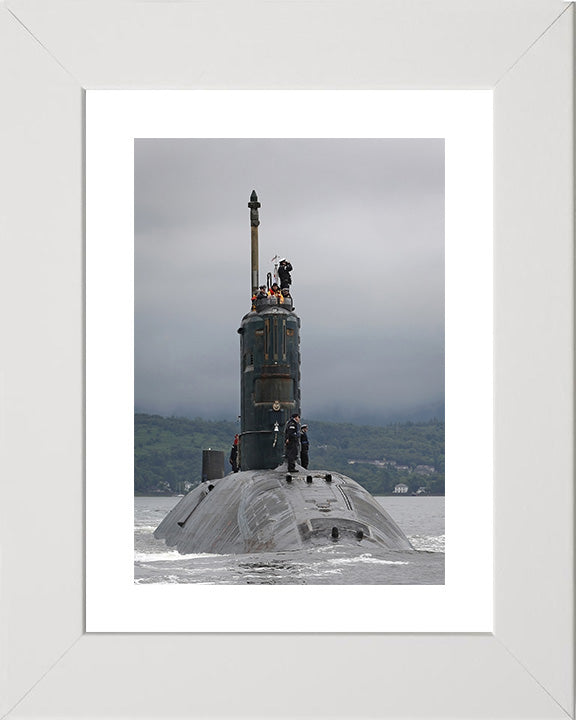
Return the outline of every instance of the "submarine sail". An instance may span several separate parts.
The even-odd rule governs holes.
[[[284,426],[294,414],[300,414],[300,319],[295,313],[289,283],[281,290],[269,281],[266,286],[259,286],[258,246],[259,209],[261,205],[254,190],[250,198],[252,306],[240,324],[241,426],[238,457],[240,471],[226,476],[205,481],[191,491],[175,506],[154,531],[154,536],[182,553],[242,553],[283,551],[333,543],[378,547],[398,551],[413,551],[410,542],[392,518],[368,492],[352,479],[337,472],[322,469],[308,470],[297,464],[296,471],[289,471],[285,459]]]
[[[262,469],[273,469],[282,464],[284,453],[283,430],[285,424],[293,413],[300,411],[300,320],[294,311],[292,299],[289,291],[273,293],[271,288],[258,286],[258,227],[260,223],[258,209],[261,205],[254,190],[248,205],[251,211],[252,263],[252,309],[243,318],[239,329],[241,362],[241,428],[239,448],[240,464],[243,470]]]

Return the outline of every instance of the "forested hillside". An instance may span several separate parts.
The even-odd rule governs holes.
[[[342,472],[356,480],[374,494],[388,494],[398,482],[407,483],[410,492],[417,492],[420,487],[433,494],[444,494],[444,423],[436,420],[425,423],[398,423],[381,427],[308,421],[310,444],[310,467]],[[238,425],[234,422],[178,418],[165,418],[155,415],[135,414],[135,492],[143,494],[185,492],[200,481],[203,449],[224,450],[226,457],[225,465],[228,472],[228,456]]]

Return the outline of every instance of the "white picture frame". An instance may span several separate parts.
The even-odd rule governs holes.
[[[0,374],[3,502],[2,545],[2,717],[262,716],[574,718],[573,394],[574,86],[574,6],[558,0],[425,1],[412,3],[277,3],[220,1],[211,4],[8,0],[0,8],[1,83],[7,112],[2,113],[2,231],[8,271],[2,284],[4,347]],[[84,634],[84,617],[83,224],[83,90],[96,87],[189,88],[494,88],[495,117],[495,630],[493,634],[154,635]]]

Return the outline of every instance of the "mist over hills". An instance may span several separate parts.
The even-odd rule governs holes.
[[[319,412],[314,413],[316,419],[323,422],[348,423],[359,425],[384,426],[394,423],[404,423],[408,422],[425,423],[433,420],[444,421],[445,417],[445,405],[443,401],[437,402],[402,410],[387,410],[380,412],[372,412],[364,410],[357,410],[352,408],[340,407],[333,408],[329,411]]]
[[[384,426],[394,423],[403,423],[407,422],[422,423],[434,420],[445,421],[445,404],[443,399],[438,401],[405,409],[396,410],[387,408],[379,412],[372,412],[344,406],[336,406],[314,411],[314,419],[321,422],[350,423],[360,425]],[[176,404],[167,410],[153,407],[136,406],[135,413],[142,414],[159,415],[165,417],[177,417],[193,420],[199,417],[212,421],[218,421],[224,418],[228,421],[235,422],[237,416],[232,412],[228,413],[204,411],[196,406],[185,404]],[[303,421],[311,419],[303,407]]]

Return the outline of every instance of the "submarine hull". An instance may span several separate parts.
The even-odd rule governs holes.
[[[339,473],[320,470],[310,471],[298,466],[299,473],[290,474],[284,465],[272,470],[251,470],[241,472],[203,483],[191,491],[176,505],[155,530],[154,536],[182,553],[216,553],[221,554],[288,551],[332,543],[396,551],[413,551],[410,542],[392,518],[367,491],[352,479]]]

